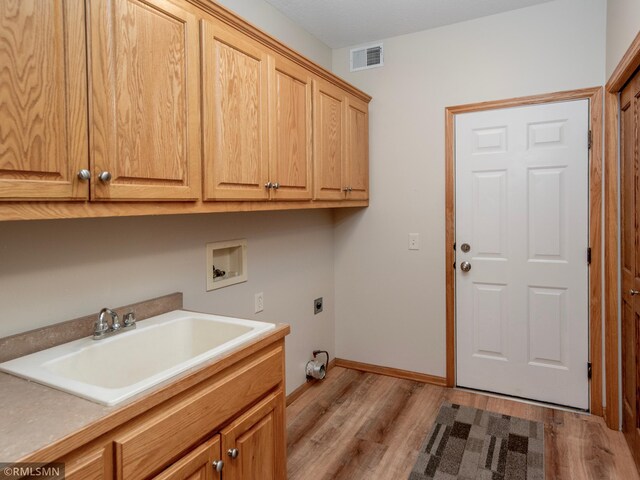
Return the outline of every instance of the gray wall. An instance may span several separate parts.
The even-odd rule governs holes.
[[[441,376],[445,376],[445,278],[444,109],[448,106],[602,85],[604,78],[606,0],[558,0],[536,6],[408,35],[384,40],[384,67],[349,74],[349,48],[333,51],[333,71],[374,97],[370,107],[370,144],[371,200],[369,209],[356,213],[344,212],[337,216],[335,255],[336,323],[336,346],[338,357]],[[407,251],[409,232],[420,232],[421,251]]]

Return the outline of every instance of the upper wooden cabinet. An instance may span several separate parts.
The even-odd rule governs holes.
[[[198,22],[196,16],[174,2],[163,0],[91,0],[88,4],[90,46],[90,102],[92,198],[116,200],[193,200],[200,197],[200,118],[199,45]]]
[[[368,113],[368,104],[351,96],[348,97],[347,118],[347,133],[346,137],[347,145],[347,160],[345,164],[345,182],[347,189],[346,198],[354,200],[366,200],[369,196],[369,162]]]
[[[322,200],[367,200],[369,195],[368,154],[368,104],[346,93],[341,89],[324,81],[314,81],[314,166],[315,198]]]
[[[268,198],[269,192],[265,185],[268,181],[269,144],[268,131],[268,84],[269,58],[264,48],[239,32],[221,23],[204,20],[202,24],[203,59],[204,173],[204,200],[243,200],[247,199],[260,200]]]
[[[85,28],[84,2],[72,0],[1,0],[0,5],[0,199],[88,199],[88,182],[78,179],[77,172],[88,167]]]
[[[273,76],[270,100],[271,156],[270,160],[269,177],[271,184],[271,198],[281,200],[310,200],[312,195],[312,76],[307,70],[280,56],[275,56],[274,67],[271,71]]]
[[[204,182],[205,200],[310,200],[312,196],[311,187],[312,155],[311,148],[311,74],[296,64],[271,52],[255,41],[220,22],[202,21],[203,52]]]
[[[354,206],[368,205],[368,102],[371,98],[214,3],[197,0],[0,0],[0,220],[60,218]]]
[[[332,200],[341,200],[345,198],[346,190],[345,165],[347,153],[346,148],[347,99],[343,90],[327,82],[314,80],[314,195],[315,199]]]

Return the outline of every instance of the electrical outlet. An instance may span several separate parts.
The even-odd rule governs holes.
[[[317,314],[323,311],[323,297],[321,297],[314,300],[314,314]]]
[[[419,250],[420,248],[419,234],[417,233],[409,233],[409,238],[408,249],[411,250]]]
[[[255,294],[255,313],[263,312],[264,308],[264,296],[263,292],[261,292]]]

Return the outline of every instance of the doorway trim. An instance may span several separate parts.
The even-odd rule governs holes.
[[[445,194],[446,308],[446,374],[447,386],[455,387],[455,252],[454,248],[455,234],[455,115],[465,113],[513,107],[583,99],[588,99],[590,111],[589,126],[592,133],[592,143],[590,151],[589,186],[589,243],[592,254],[589,269],[589,312],[590,316],[589,335],[589,352],[592,365],[592,375],[590,385],[590,410],[592,414],[602,416],[602,265],[602,103],[603,87],[590,88],[502,100],[446,107],[445,112]]]
[[[614,70],[605,87],[604,101],[605,107],[605,201],[605,257],[604,261],[605,279],[605,354],[606,376],[606,408],[604,414],[605,420],[609,428],[618,430],[620,425],[619,392],[619,343],[618,314],[620,299],[619,272],[619,203],[619,192],[618,181],[620,174],[618,162],[619,134],[619,118],[620,106],[619,93],[640,66],[640,31]]]

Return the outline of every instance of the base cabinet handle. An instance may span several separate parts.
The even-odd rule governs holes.
[[[230,458],[235,459],[238,457],[239,453],[238,449],[234,448],[233,449],[229,449],[227,453]]]
[[[222,471],[224,466],[224,462],[221,460],[216,460],[218,461],[213,461],[212,465],[214,469],[216,472],[220,472]]]

